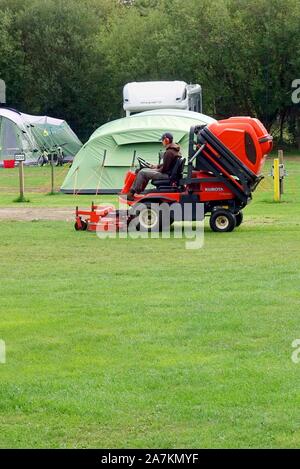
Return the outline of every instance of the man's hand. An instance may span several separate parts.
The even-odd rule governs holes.
[[[152,169],[157,169],[158,165],[151,164],[150,167]]]

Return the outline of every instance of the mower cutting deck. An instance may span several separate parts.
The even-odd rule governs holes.
[[[113,229],[118,231],[123,230],[127,227],[127,223],[128,213],[127,211],[117,211],[113,205],[102,205],[96,206],[93,202],[90,210],[80,210],[76,206],[76,214],[75,229],[78,231],[82,230],[95,231],[110,231]]]
[[[179,157],[168,179],[154,180],[155,189],[150,189],[136,196],[133,202],[127,201],[125,195],[130,189],[136,176],[135,171],[128,171],[125,177],[124,186],[119,197],[128,204],[128,210],[117,211],[112,205],[96,207],[93,203],[90,211],[83,211],[76,208],[75,230],[104,231],[126,231],[128,224],[135,218],[135,226],[142,231],[159,231],[163,229],[169,229],[173,221],[185,221],[186,206],[190,206],[191,219],[198,221],[196,206],[203,203],[205,216],[210,214],[210,226],[213,231],[222,232],[231,231],[242,223],[243,217],[242,209],[251,201],[253,192],[262,179],[261,172],[266,156],[272,149],[272,138],[259,120],[248,117],[234,117],[205,126],[198,126],[190,128],[189,141],[189,152],[187,174],[183,175],[186,160]],[[182,207],[180,219],[176,218],[172,210],[174,203]],[[148,163],[138,157],[140,168],[147,167]],[[168,212],[166,217],[164,212]]]

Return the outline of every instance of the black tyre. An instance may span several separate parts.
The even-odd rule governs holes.
[[[169,208],[166,204],[152,203],[144,203],[134,206],[131,212],[138,221],[137,225],[137,229],[143,232],[159,232],[163,230],[170,230],[170,227],[173,222],[172,214],[169,213]]]
[[[64,154],[65,153],[61,152],[59,153],[58,154],[58,166],[63,166],[64,162]]]
[[[217,210],[211,214],[210,221],[210,225],[211,229],[215,232],[230,232],[235,228],[236,224],[236,219],[235,215],[231,212],[227,210]]]
[[[40,167],[44,166],[45,162],[45,160],[43,156],[39,156],[39,159],[38,157],[37,162],[38,166],[40,166]]]
[[[81,227],[77,222],[77,221],[75,222],[74,227],[76,231],[83,231],[87,230],[87,223],[83,220],[81,220]]]
[[[53,155],[53,156],[50,160],[50,164],[54,166],[55,167],[59,166],[59,160],[57,156],[58,155]]]
[[[242,211],[238,212],[236,215],[235,213],[236,223],[236,227],[240,226],[243,220],[243,212]]]

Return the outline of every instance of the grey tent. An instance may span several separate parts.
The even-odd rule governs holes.
[[[62,146],[65,157],[72,158],[80,149],[82,144],[76,135],[64,120],[56,119],[46,116],[34,116],[22,113],[10,108],[0,107],[0,166],[7,160],[13,160],[15,153],[25,152],[26,158],[26,164],[32,164],[36,163],[38,158],[44,149],[48,150],[52,148],[56,145]]]

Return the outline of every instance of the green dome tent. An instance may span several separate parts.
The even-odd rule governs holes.
[[[65,157],[73,157],[83,145],[72,130],[64,120],[57,119],[46,116],[34,116],[22,113],[10,108],[0,107],[0,165],[2,166],[4,161],[13,160],[15,153],[25,152],[26,158],[26,164],[32,164],[36,163],[44,148],[50,150],[54,145],[62,146]]]
[[[122,187],[126,171],[132,166],[134,154],[154,163],[158,163],[158,153],[163,148],[159,140],[164,131],[170,131],[174,136],[174,140],[180,144],[184,156],[188,154],[188,140],[189,130],[192,125],[207,124],[215,121],[212,118],[199,113],[177,110],[157,110],[143,112],[132,116],[119,119],[103,125],[94,132],[88,141],[77,154],[61,188],[62,192],[69,193],[92,194],[96,192],[103,193],[118,193]]]

